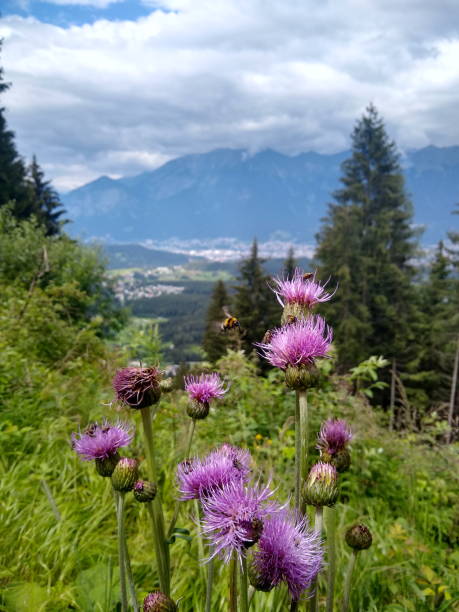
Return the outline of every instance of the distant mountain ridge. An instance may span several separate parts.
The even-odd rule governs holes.
[[[68,216],[74,222],[66,227],[73,235],[119,242],[136,242],[148,239],[159,240],[175,237],[183,239],[231,236],[247,241],[256,236],[264,241],[273,237],[296,240],[312,243],[333,192],[339,185],[342,162],[349,156],[349,152],[327,155],[310,152],[290,157],[269,149],[252,155],[241,149],[219,149],[203,154],[188,155],[170,161],[157,169],[127,178],[113,179],[103,176],[62,196]],[[426,226],[423,243],[433,243],[444,237],[458,219],[451,214],[455,202],[459,200],[459,146],[441,148],[429,146],[408,154],[403,160],[407,191],[411,196],[415,211],[414,222]]]

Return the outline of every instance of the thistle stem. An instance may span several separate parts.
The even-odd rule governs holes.
[[[237,612],[237,558],[234,553],[231,559],[229,571],[230,572],[229,581],[229,612]]]
[[[241,612],[248,612],[249,607],[248,596],[248,581],[247,564],[247,560],[246,555],[243,555],[241,565],[241,581],[240,592]]]
[[[133,607],[134,612],[139,612],[139,608],[136,593],[135,587],[135,583],[133,577],[127,543],[127,539],[125,536],[124,541],[125,566],[127,581],[129,588],[131,598],[131,602]],[[120,493],[120,497],[123,496],[124,498],[124,494]]]
[[[191,419],[190,427],[189,428],[187,446],[185,455],[185,459],[190,457],[191,448],[192,444],[193,437],[196,425],[196,421],[195,419]]]
[[[307,395],[307,391],[303,390],[297,391],[299,410],[299,418],[301,438],[300,470],[300,495],[299,493],[301,510],[304,513],[306,509],[305,504],[301,498],[301,486],[307,476],[308,453],[309,445],[308,409]]]
[[[162,575],[161,589],[166,595],[170,595],[169,549],[166,542],[163,512],[159,490],[156,496],[152,503],[152,511],[154,520],[152,520],[153,538],[155,542],[155,547],[160,580]],[[157,482],[157,472],[155,459],[153,431],[150,406],[140,410],[142,418],[143,431],[150,477],[153,482]],[[161,565],[162,571],[160,570]]]
[[[160,587],[163,592],[167,585],[167,582],[165,576],[165,572],[164,561],[157,533],[156,515],[155,514],[152,502],[148,502],[146,506],[150,516],[151,523],[153,535],[153,541],[155,552],[157,567],[158,576]]]
[[[117,500],[117,526],[118,542],[119,564],[120,578],[121,600],[121,608],[122,612],[128,612],[127,590],[126,585],[126,575],[125,570],[126,566],[125,557],[125,544],[124,521],[124,493],[118,493]]]
[[[207,586],[206,587],[206,595],[205,612],[211,612],[212,598],[212,594],[214,575],[214,558],[211,558],[208,564]]]
[[[328,557],[327,597],[326,606],[326,612],[333,612],[334,602],[334,592],[336,568],[336,509],[329,507],[326,511],[327,539]]]
[[[172,535],[174,529],[178,518],[181,506],[181,502],[177,499],[174,509],[174,513],[167,532],[167,537],[169,540]],[[189,458],[191,450],[193,435],[195,430],[196,424],[196,420],[192,419],[189,429],[188,435],[187,446],[185,455],[185,459]]]
[[[318,608],[318,575],[312,584],[313,592],[309,604],[309,608],[310,612],[317,612]],[[323,506],[317,506],[316,508],[315,515],[314,532],[320,536],[322,531],[323,521]]]
[[[295,418],[295,507],[299,512],[301,509],[301,474],[302,452],[302,437],[300,411],[299,392],[296,391]]]
[[[346,572],[345,579],[343,601],[342,608],[342,612],[347,612],[349,605],[352,575],[357,555],[359,551],[357,550],[353,550],[350,558]]]

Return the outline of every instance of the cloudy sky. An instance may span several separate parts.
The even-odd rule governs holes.
[[[9,124],[16,132],[18,148],[25,157],[36,153],[47,174],[61,190],[73,188],[105,173],[116,178],[154,168],[171,158],[188,153],[208,151],[218,147],[248,148],[251,152],[270,147],[292,155],[303,151],[334,152],[347,149],[353,124],[370,100],[380,109],[392,136],[403,150],[434,144],[440,146],[459,144],[459,0],[55,0],[2,0],[0,35],[4,40],[1,62],[13,87],[3,97]]]

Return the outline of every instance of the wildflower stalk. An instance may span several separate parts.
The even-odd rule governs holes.
[[[327,593],[326,612],[333,612],[336,565],[336,512],[334,508],[331,507],[326,510],[327,537],[328,559]]]
[[[126,575],[125,568],[126,568],[125,551],[124,513],[124,493],[118,493],[117,498],[117,527],[118,541],[119,563],[120,578],[121,598],[121,608],[122,612],[128,612],[127,590],[126,583]]]
[[[241,581],[240,592],[241,612],[248,612],[249,608],[248,593],[248,580],[247,563],[247,559],[246,554],[243,554],[241,558]]]
[[[189,458],[190,456],[193,437],[196,425],[196,421],[195,419],[191,419],[190,427],[189,428],[187,446],[185,456],[185,458]]]
[[[136,593],[135,587],[135,583],[133,577],[129,553],[127,545],[127,539],[125,536],[124,542],[125,566],[127,581],[129,588],[131,598],[131,602],[133,607],[134,612],[139,612],[139,608]],[[124,503],[124,494],[119,492],[119,499],[123,498],[123,505]]]
[[[230,563],[229,574],[229,612],[237,612],[237,556],[233,553]]]
[[[357,555],[359,551],[354,549],[351,554],[346,572],[345,579],[343,601],[342,608],[342,612],[347,612],[349,605],[351,585],[352,575]]]
[[[177,521],[179,515],[181,504],[180,500],[176,500],[174,509],[174,513],[169,526],[167,534],[168,541],[171,537]],[[196,419],[191,419],[188,436],[186,451],[184,458],[186,459],[190,457],[191,448],[192,444],[193,437],[196,425]]]
[[[301,438],[300,465],[300,505],[296,506],[304,513],[306,504],[301,499],[301,486],[306,478],[307,474],[308,451],[309,443],[308,410],[307,395],[307,391],[303,390],[296,391],[297,396],[297,400],[299,407],[299,426]]]
[[[302,452],[302,440],[301,423],[300,412],[299,393],[297,390],[296,395],[295,418],[295,507],[299,512],[301,508],[301,474]]]
[[[153,535],[157,557],[157,561],[159,573],[162,578],[161,589],[164,594],[170,595],[169,558],[169,552],[165,537],[164,521],[162,508],[159,491],[151,504],[152,514],[152,525]],[[150,477],[153,482],[157,482],[157,473],[155,460],[153,430],[150,407],[140,409],[142,417],[143,431]],[[162,571],[159,569],[161,565]]]
[[[213,585],[214,575],[214,558],[211,558],[208,564],[207,584],[206,587],[206,595],[205,612],[211,612],[212,596]]]
[[[316,508],[315,515],[314,532],[320,536],[322,532],[323,522],[323,506],[317,506]],[[310,601],[309,608],[310,612],[317,612],[318,608],[318,578],[317,576],[312,585],[313,592]]]
[[[167,581],[165,576],[166,570],[164,564],[164,560],[163,556],[161,552],[160,544],[157,536],[157,532],[156,517],[153,506],[153,501],[146,504],[150,517],[152,528],[153,536],[153,540],[157,565],[158,578],[159,580],[161,591],[163,591],[167,584]]]

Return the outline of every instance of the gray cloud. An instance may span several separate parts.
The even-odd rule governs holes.
[[[380,109],[391,133],[402,148],[459,143],[458,103],[459,86],[459,4],[455,1],[342,0],[315,2],[308,0],[164,0],[163,9],[135,22],[98,21],[91,25],[65,29],[28,18],[5,17],[0,24],[0,35],[5,38],[3,60],[7,78],[15,85],[5,96],[9,123],[16,131],[20,150],[29,157],[34,151],[59,188],[71,188],[103,173],[118,176],[150,169],[177,155],[223,147],[243,147],[254,151],[268,146],[292,154],[305,150],[328,152],[346,149],[353,124],[370,100]]]

